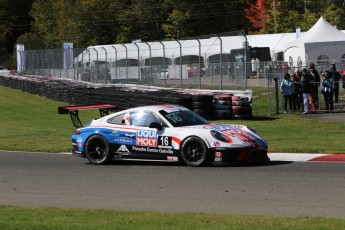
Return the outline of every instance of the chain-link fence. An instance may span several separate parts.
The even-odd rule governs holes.
[[[316,68],[320,73],[330,69],[330,64],[334,62],[341,73],[345,70],[345,60],[313,60],[303,65],[301,61],[272,61],[270,50],[255,48],[255,54],[261,53],[265,55],[253,55],[252,48],[248,46],[245,35],[243,35],[240,43],[230,37],[215,36],[206,38],[195,38],[191,40],[183,40],[147,42],[98,46],[89,47],[84,49],[73,49],[27,50],[18,54],[25,59],[22,73],[50,77],[54,77],[103,84],[129,84],[155,86],[170,88],[228,89],[245,89],[253,87],[261,87],[270,92],[274,92],[275,77],[279,86],[286,73],[293,73],[297,69],[308,69],[310,63],[314,63]],[[268,103],[271,111],[275,106],[275,97],[272,95]],[[228,47],[238,47],[232,50]],[[283,104],[279,95],[280,104]],[[235,43],[230,45],[231,41]]]
[[[277,77],[279,82],[282,80],[285,73],[293,73],[297,68],[302,70],[304,68],[308,69],[308,66],[298,66],[291,63],[280,61],[264,61],[252,60],[249,62],[240,61],[232,62],[230,56],[223,54],[221,62],[218,54],[212,55],[218,60],[192,55],[187,56],[167,58],[157,57],[145,58],[139,51],[138,59],[129,58],[129,53],[129,49],[123,56],[127,56],[128,58],[124,59],[117,59],[115,50],[110,53],[108,49],[94,48],[86,49],[73,49],[73,63],[69,66],[64,65],[64,54],[66,51],[62,49],[46,50],[29,50],[25,51],[25,62],[24,73],[44,76],[48,76],[69,79],[105,84],[117,84],[121,83],[168,87],[195,88],[206,88],[222,89],[233,87],[247,88],[251,86],[264,87],[273,84],[273,78]],[[320,73],[330,69],[330,62],[321,61],[310,61],[315,63],[317,69]],[[339,69],[345,69],[344,60],[334,60]],[[141,53],[147,52],[144,49]],[[103,49],[103,53],[99,52]]]

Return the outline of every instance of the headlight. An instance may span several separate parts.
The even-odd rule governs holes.
[[[226,136],[221,133],[217,131],[211,130],[210,132],[213,137],[218,140],[224,142],[229,142],[228,138]]]

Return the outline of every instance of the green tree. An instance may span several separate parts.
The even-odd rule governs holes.
[[[25,49],[30,50],[34,50],[43,49],[45,48],[42,42],[42,38],[37,35],[38,34],[29,33],[25,33],[18,37],[17,42],[15,43],[20,44],[24,44],[25,48]]]
[[[13,66],[13,59],[12,57],[15,43],[18,37],[23,34],[30,31],[31,27],[30,23],[32,19],[28,14],[32,4],[32,0],[28,0],[24,1],[20,0],[0,0],[0,54],[0,62],[4,65],[9,66]]]
[[[32,10],[31,8],[30,14],[34,19],[32,31],[34,33],[41,37],[42,37],[42,41],[45,48],[56,48],[60,43],[58,36],[57,30],[56,29],[57,25],[57,21],[55,11],[53,7],[53,4],[51,0],[34,0],[32,6]]]

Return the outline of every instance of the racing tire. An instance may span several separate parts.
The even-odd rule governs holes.
[[[182,163],[188,166],[192,166],[193,167],[209,165],[210,163],[210,157],[208,152],[208,148],[203,140],[197,137],[188,137],[183,143],[181,147],[181,151],[180,158]]]
[[[112,159],[110,151],[110,147],[108,142],[103,136],[99,135],[93,135],[86,141],[85,146],[85,155],[90,162],[91,163],[97,165],[101,165],[108,164],[110,163]]]

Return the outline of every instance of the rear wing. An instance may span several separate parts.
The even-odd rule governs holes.
[[[108,113],[111,111],[117,110],[119,108],[115,105],[109,104],[91,104],[89,105],[82,105],[70,106],[58,107],[58,113],[61,114],[69,114],[71,118],[72,123],[75,128],[79,128],[83,126],[78,114],[78,111],[84,110],[99,109],[100,115],[102,117],[110,114]]]

